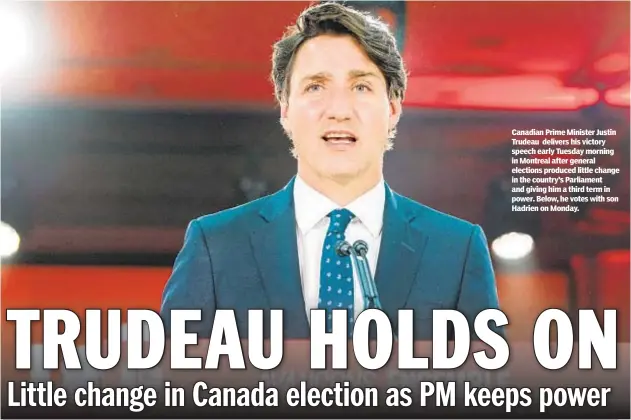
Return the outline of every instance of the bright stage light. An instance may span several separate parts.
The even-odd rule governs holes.
[[[4,258],[13,255],[19,249],[20,243],[20,239],[19,235],[15,229],[6,223],[0,221],[0,257]]]
[[[30,39],[28,23],[26,17],[13,10],[6,8],[0,8],[0,75],[4,75],[11,70],[15,70],[25,63],[28,59],[31,53],[31,48],[32,44]]]
[[[517,260],[525,257],[531,253],[534,247],[534,242],[533,237],[525,233],[512,232],[504,234],[497,238],[492,243],[492,250],[497,257],[507,260]]]

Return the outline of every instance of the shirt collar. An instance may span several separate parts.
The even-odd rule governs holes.
[[[332,211],[340,207],[337,204],[310,186],[297,175],[294,184],[294,201],[297,224],[302,233],[306,233],[312,229]],[[378,184],[345,207],[354,214],[369,231],[373,237],[377,238],[381,232],[383,224],[383,218],[385,202],[385,184],[382,178]]]

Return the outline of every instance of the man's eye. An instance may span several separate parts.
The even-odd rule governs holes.
[[[371,90],[369,85],[361,83],[356,85],[355,84],[355,89],[359,90],[361,92],[368,92]]]
[[[305,92],[316,92],[321,89],[322,86],[319,84],[310,84],[305,88]]]

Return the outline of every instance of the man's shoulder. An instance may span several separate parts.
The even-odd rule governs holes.
[[[471,236],[472,231],[478,226],[469,221],[436,209],[407,197],[394,192],[397,202],[405,211],[405,212],[414,216],[412,223],[426,232],[430,233],[434,232],[442,234]]]
[[[246,231],[250,231],[261,219],[260,213],[271,197],[270,195],[230,208],[197,217],[193,222],[198,224],[205,233],[211,233],[215,234],[223,232],[229,232],[233,233],[240,230]]]

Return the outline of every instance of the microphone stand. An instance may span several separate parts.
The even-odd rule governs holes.
[[[368,247],[366,243],[362,241],[356,241],[354,246],[351,246],[347,241],[341,241],[336,247],[338,254],[342,256],[350,256],[356,267],[358,276],[364,297],[364,307],[367,309],[382,309],[381,305],[366,255]]]
[[[356,263],[361,274],[360,278],[362,278],[362,287],[366,298],[369,302],[367,308],[372,309],[377,309],[382,310],[381,304],[374,280],[372,275],[367,257],[368,248],[364,241],[357,241],[352,248],[354,252]]]
[[[376,309],[383,310],[374,280],[370,270],[370,266],[367,257],[368,245],[363,241],[359,240],[352,246],[346,241],[340,241],[336,246],[336,250],[340,256],[350,256],[356,267],[358,276],[364,297],[364,307],[367,309]],[[393,336],[396,341],[397,335],[393,332]]]

